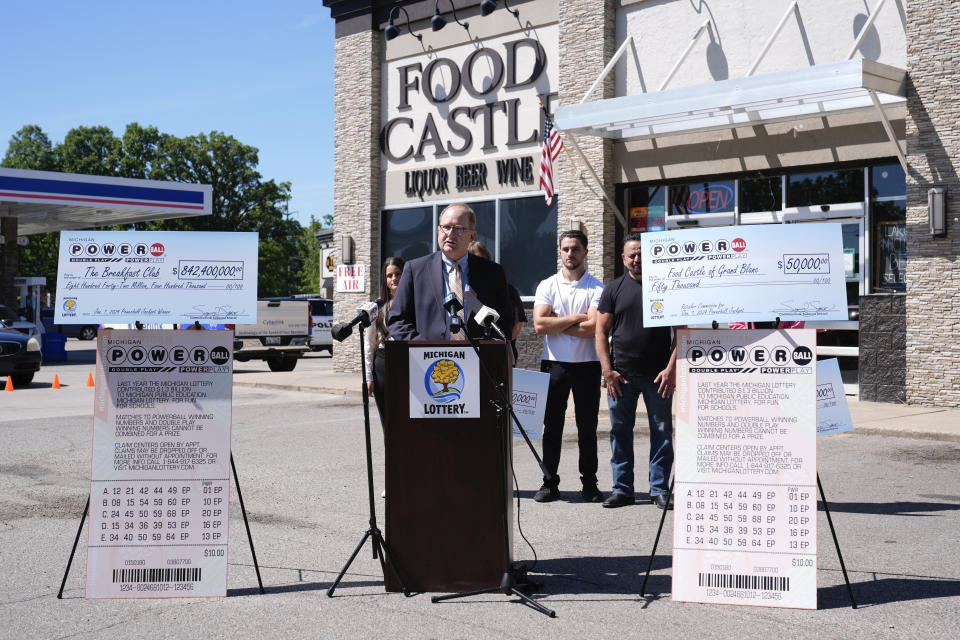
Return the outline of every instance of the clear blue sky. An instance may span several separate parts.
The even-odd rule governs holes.
[[[11,136],[25,124],[38,124],[56,145],[73,126],[108,126],[119,137],[129,122],[155,126],[161,131],[181,137],[218,129],[259,150],[259,169],[264,178],[292,182],[291,212],[303,223],[333,211],[333,78],[334,22],[320,0],[282,0],[275,2],[248,0],[169,0],[160,3],[131,0],[55,0],[19,2],[3,0],[0,4],[4,64],[0,66],[0,158],[5,153]]]

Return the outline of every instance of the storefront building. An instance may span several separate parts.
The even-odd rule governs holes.
[[[386,256],[416,257],[435,250],[436,218],[447,203],[467,200],[478,213],[478,234],[530,306],[537,282],[557,270],[556,234],[573,227],[590,237],[589,270],[605,282],[622,273],[618,247],[625,231],[758,224],[840,223],[843,233],[849,320],[822,325],[818,340],[820,356],[840,358],[846,381],[861,399],[960,407],[960,288],[960,206],[956,159],[960,153],[960,111],[956,98],[960,69],[960,18],[932,0],[796,0],[691,3],[684,0],[529,0],[525,2],[324,0],[336,20],[335,229],[340,260],[367,266],[364,292],[335,293],[335,315],[342,318],[379,293],[379,265]],[[556,163],[556,196],[548,207],[539,188],[540,137],[545,111],[554,114],[568,150]],[[535,367],[540,345],[529,324],[521,338],[521,365]],[[346,371],[359,369],[359,347],[345,343],[335,354],[335,368]],[[435,10],[447,21],[440,30],[430,29]]]

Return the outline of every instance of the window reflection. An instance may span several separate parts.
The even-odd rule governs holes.
[[[740,184],[740,213],[761,212],[773,212],[781,210],[782,202],[782,181],[780,176],[774,177],[761,177],[753,179],[741,179]]]
[[[433,220],[433,206],[406,209],[386,210],[382,211],[381,226],[381,255],[383,259],[392,256],[398,256],[408,260],[428,254],[432,251],[435,232]]]
[[[630,188],[626,191],[627,205],[627,213],[629,220],[629,231],[634,232],[661,231],[665,230],[665,209],[666,199],[665,195],[666,189],[661,184],[651,187]]]
[[[556,271],[557,257],[557,207],[558,199],[555,195],[551,208],[546,207],[543,196],[503,200],[500,204],[501,239],[500,250],[500,262],[504,269],[509,282],[517,288],[521,296],[533,296],[538,283]]]
[[[477,240],[484,243],[491,252],[491,254],[496,255],[495,251],[496,243],[496,201],[473,202],[468,204],[474,211],[476,215],[477,231]]]
[[[851,169],[821,172],[796,174],[788,176],[787,207],[816,206],[814,205],[854,202],[862,202],[864,198],[864,174],[863,169]]]

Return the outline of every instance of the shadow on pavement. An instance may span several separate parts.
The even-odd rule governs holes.
[[[855,582],[851,584],[854,596],[859,607],[935,598],[954,597],[960,595],[960,580],[942,579],[930,577],[889,577],[862,582]],[[819,609],[827,609],[849,607],[850,601],[846,586],[843,582],[835,586],[818,589]]]
[[[275,585],[265,586],[266,595],[281,593],[291,593],[313,591],[326,591],[334,582],[301,582],[284,585]],[[383,580],[376,581],[341,582],[333,596],[338,597],[342,596],[375,595],[381,594],[341,594],[341,590],[358,587],[370,587],[383,586]],[[261,595],[257,586],[235,589],[228,589],[227,596],[232,597],[252,596]]]
[[[649,556],[621,556],[607,557],[590,556],[539,560],[532,575],[536,579],[541,579],[546,583],[541,592],[553,594],[639,594],[649,560]],[[671,575],[651,575],[647,584],[647,593],[661,593],[670,591]],[[659,555],[654,558],[652,572],[672,567],[672,557]]]
[[[560,491],[560,496],[559,501],[563,502],[580,503],[585,503],[580,494],[579,490],[573,491]],[[635,494],[635,506],[653,506],[650,502],[650,497],[648,493],[641,493],[639,492]],[[514,490],[513,494],[515,499],[518,496],[523,499],[528,499],[532,500],[538,489],[534,489],[528,490],[524,489],[519,491]],[[610,491],[603,491],[605,497],[610,495]],[[653,508],[656,513],[658,518],[660,513],[654,506]],[[599,504],[596,508],[601,508]],[[830,505],[832,510],[832,502]]]
[[[913,516],[928,516],[935,512],[951,511],[960,510],[960,503],[954,503],[911,501],[898,501],[878,503],[854,502],[836,502],[828,500],[828,505],[831,512],[837,512],[874,515],[875,514]],[[823,511],[823,505],[818,500],[818,510]]]

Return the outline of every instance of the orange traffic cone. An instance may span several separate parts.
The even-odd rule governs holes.
[[[88,378],[86,383],[86,387],[94,387],[95,385],[93,376],[91,371],[91,373],[88,373]]]
[[[53,381],[52,388],[53,389],[60,389],[61,385],[57,374],[56,373]]]
[[[6,384],[4,391],[14,391],[14,389],[11,376],[8,376]]]

